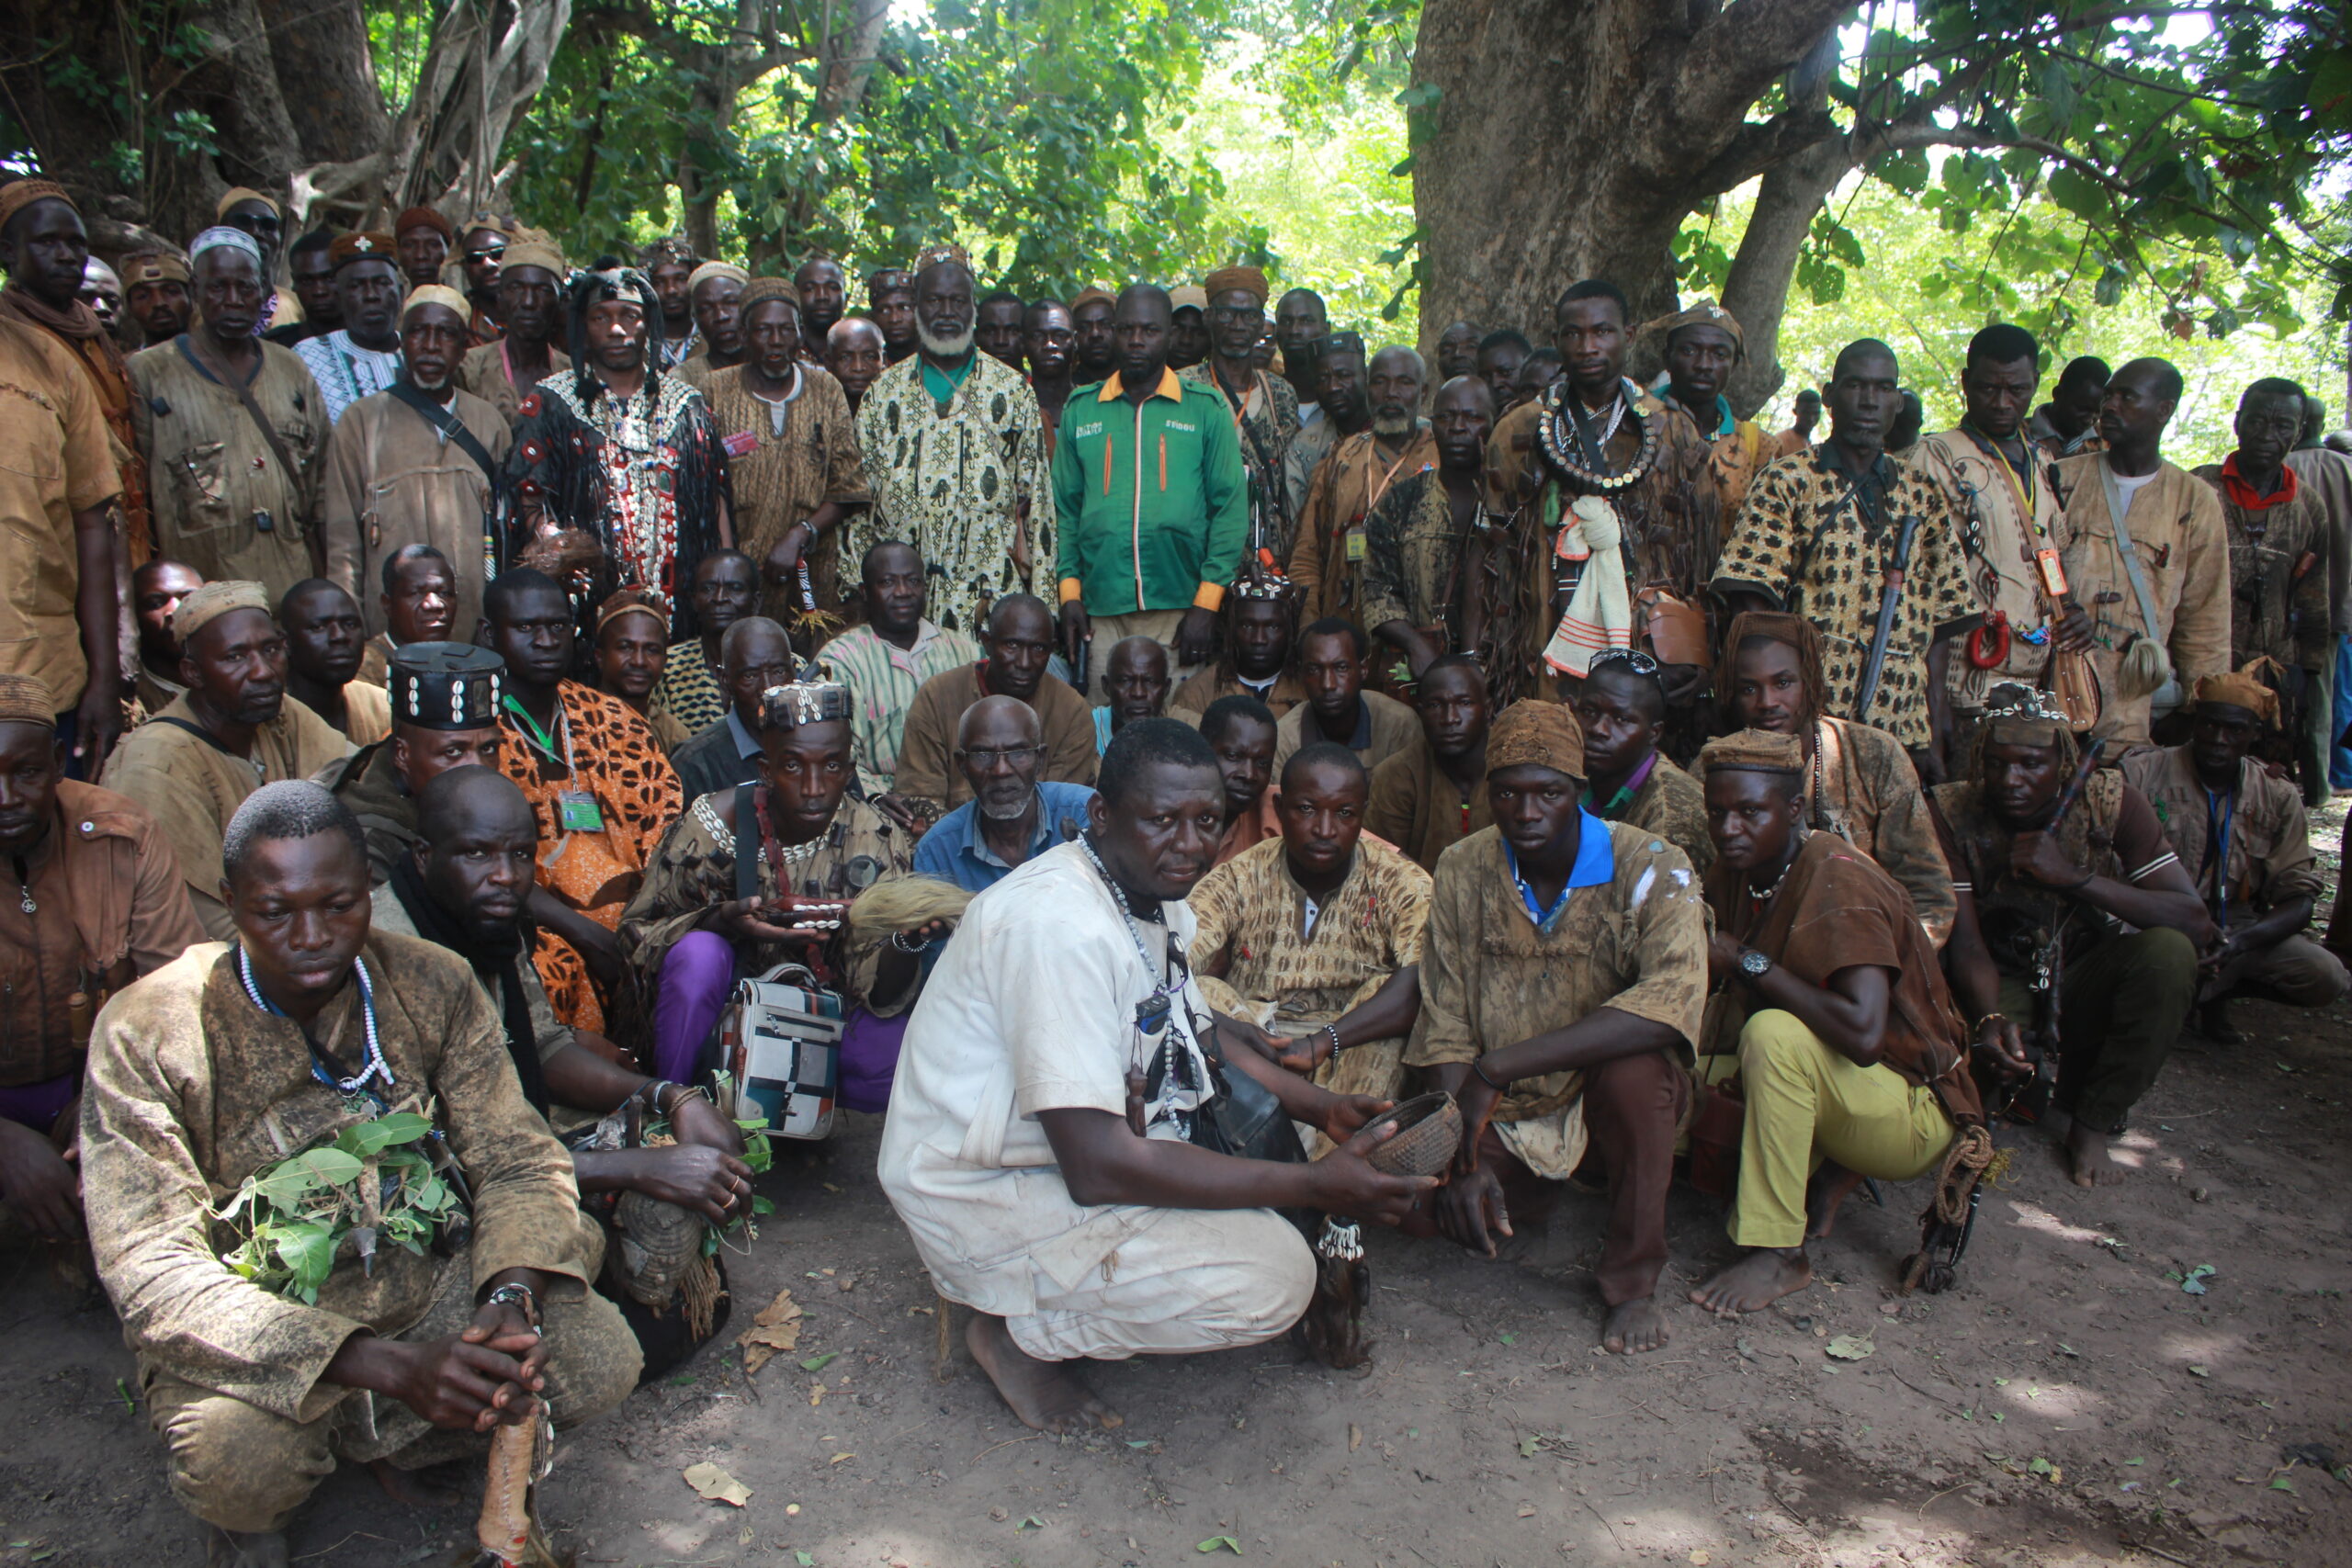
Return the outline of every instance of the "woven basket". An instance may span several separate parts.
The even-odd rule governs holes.
[[[1366,1157],[1375,1168],[1392,1175],[1428,1176],[1442,1174],[1459,1149],[1463,1119],[1452,1095],[1439,1090],[1408,1100],[1366,1125],[1368,1132],[1394,1124],[1399,1131],[1374,1147]]]

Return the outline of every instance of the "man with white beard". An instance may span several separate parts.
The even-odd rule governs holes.
[[[967,892],[978,893],[1046,849],[1076,838],[1084,829],[1094,791],[1089,784],[1040,780],[1046,755],[1038,715],[1028,704],[1014,696],[991,694],[968,706],[958,724],[953,760],[973,791],[973,798],[945,815],[925,833],[914,854],[914,873],[954,882]]]
[[[852,518],[841,558],[858,561],[876,542],[894,539],[912,545],[929,567],[929,612],[940,626],[976,635],[991,599],[1030,587],[1033,563],[1054,561],[1054,511],[1046,502],[1046,434],[1035,397],[1018,370],[974,349],[975,283],[963,249],[944,244],[925,251],[915,261],[918,352],[887,367],[869,388],[856,412],[859,443],[873,505]]]
[[[477,626],[486,576],[493,477],[502,468],[512,440],[506,422],[490,402],[458,388],[453,379],[469,344],[469,303],[457,290],[435,284],[411,292],[400,317],[403,367],[391,389],[352,402],[333,428],[325,464],[321,512],[329,577],[358,601],[370,639],[386,630],[385,613],[377,591],[382,562],[410,545],[426,545],[439,551],[457,578],[452,637],[470,641]]]

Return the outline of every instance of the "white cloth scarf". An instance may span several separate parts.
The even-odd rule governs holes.
[[[1555,551],[1560,558],[1585,563],[1563,615],[1543,654],[1548,667],[1556,672],[1585,676],[1595,655],[1607,649],[1629,648],[1632,640],[1633,613],[1622,557],[1623,523],[1611,502],[1598,496],[1579,496],[1570,504],[1568,524],[1559,535]]]

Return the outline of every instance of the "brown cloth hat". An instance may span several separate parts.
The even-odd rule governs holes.
[[[441,234],[447,243],[454,249],[456,243],[456,233],[453,226],[446,217],[430,207],[417,206],[402,211],[395,220],[392,231],[395,236],[417,228],[430,228]]]
[[[2253,713],[2266,724],[2277,724],[2278,705],[2277,694],[2248,671],[2206,675],[2195,682],[2193,694],[2196,704],[2214,703],[2238,706]]]
[[[1515,703],[1492,722],[1486,753],[1488,775],[1511,767],[1536,765],[1581,780],[1586,777],[1584,737],[1572,711],[1566,705],[1532,699]]]
[[[245,201],[257,201],[270,208],[272,211],[283,222],[284,209],[277,199],[251,187],[236,186],[225,191],[216,205],[215,222],[221,220],[232,208]]]
[[[602,602],[598,611],[595,628],[598,635],[612,622],[627,615],[639,613],[654,616],[665,638],[670,624],[672,611],[658,593],[640,588],[626,588],[616,592]]]
[[[917,253],[909,269],[917,274],[935,265],[953,264],[971,272],[970,257],[965,247],[953,242],[940,242],[926,246]]]
[[[404,321],[409,312],[423,305],[439,305],[453,310],[462,321],[469,319],[471,307],[465,296],[455,289],[440,284],[420,285],[406,296],[401,310],[401,319]]]
[[[746,316],[753,306],[769,301],[783,300],[792,305],[797,314],[799,305],[798,291],[790,279],[763,276],[751,279],[745,284],[739,306]]]
[[[13,181],[0,187],[0,225],[4,225],[25,209],[40,200],[52,199],[62,201],[72,208],[75,205],[63,186],[52,181],[37,178],[26,178]]]
[[[1784,644],[1796,651],[1808,710],[1816,716],[1824,710],[1826,691],[1820,630],[1803,616],[1776,612],[1746,611],[1734,617],[1726,634],[1713,683],[1717,700],[1726,722],[1731,719],[1736,687],[1735,671],[1740,648],[1749,637],[1760,637]]]
[[[750,276],[747,270],[731,263],[713,260],[701,263],[689,274],[688,288],[690,295],[703,282],[716,278],[727,278],[741,284],[749,283]]]
[[[2044,747],[2056,746],[2070,753],[2075,741],[2067,713],[2052,694],[2015,682],[2004,682],[1990,688],[1979,732],[1979,742]]]
[[[1672,334],[1681,328],[1696,325],[1713,326],[1725,332],[1734,342],[1736,360],[1744,358],[1744,332],[1736,319],[1711,299],[1702,298],[1681,310],[1656,319],[1644,324],[1636,335],[1645,337],[1657,334],[1661,349],[1670,343]]]
[[[639,265],[641,270],[650,270],[657,265],[667,263],[682,263],[691,267],[700,260],[688,241],[682,236],[673,235],[655,240],[641,249]]]
[[[1212,300],[1220,294],[1238,289],[1250,293],[1262,309],[1269,297],[1270,286],[1264,272],[1258,267],[1236,265],[1217,269],[1209,273],[1203,282],[1206,293]]]
[[[885,293],[911,291],[914,286],[914,275],[903,269],[895,267],[882,267],[869,274],[866,282],[870,300],[877,299]]]
[[[1169,290],[1171,311],[1193,309],[1205,313],[1210,297],[1203,287],[1186,284]]]
[[[118,275],[127,289],[134,285],[170,282],[189,283],[192,276],[187,263],[173,253],[153,250],[131,253],[121,257],[117,265]]]
[[[170,618],[172,634],[184,647],[198,631],[223,615],[241,609],[254,609],[269,615],[271,607],[264,584],[253,581],[216,580],[206,582],[183,598]]]
[[[1716,771],[1747,771],[1802,774],[1804,768],[1803,744],[1796,736],[1755,729],[1747,729],[1709,740],[1698,755],[1698,770],[1702,776]]]
[[[1069,308],[1073,313],[1078,309],[1089,303],[1099,300],[1105,303],[1115,304],[1115,296],[1105,287],[1099,285],[1091,285],[1079,291],[1070,302]]]
[[[381,231],[355,231],[338,235],[329,243],[328,252],[333,265],[337,269],[352,261],[373,258],[394,264],[395,253],[393,235]]]
[[[48,684],[37,677],[17,673],[0,673],[0,723],[29,723],[54,730],[57,710]]]
[[[535,238],[517,240],[510,244],[501,259],[503,271],[511,271],[519,267],[537,267],[550,272],[560,281],[567,276],[570,269],[560,249],[549,241]]]

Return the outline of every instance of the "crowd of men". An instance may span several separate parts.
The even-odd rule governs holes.
[[[2326,793],[2330,700],[2352,598],[2352,473],[2302,387],[2270,378],[2245,388],[2226,460],[2188,471],[2163,456],[2182,377],[2163,359],[2065,364],[2041,405],[2042,348],[2014,325],[1975,334],[1944,431],[1883,342],[1856,340],[1777,434],[1734,409],[1741,324],[1709,300],[1642,322],[1608,280],[1575,282],[1543,323],[1451,323],[1432,346],[1374,346],[1253,266],[1037,300],[989,290],[952,244],[851,281],[823,255],[774,278],[664,243],[584,266],[505,218],[411,209],[383,230],[288,235],[277,199],[234,189],[188,246],[97,260],[68,192],[25,178],[0,187],[0,502],[7,515],[0,723],[0,1200],[37,1235],[87,1243],[122,1314],[178,1497],[209,1527],[217,1562],[284,1562],[286,1521],[338,1459],[369,1463],[397,1493],[499,1421],[588,1419],[717,1332],[726,1281],[706,1236],[750,1213],[744,1138],[707,1090],[737,983],[792,964],[842,1004],[841,1103],[886,1114],[878,1175],[979,1362],[1023,1420],[1053,1431],[1112,1417],[1072,1363],[1248,1344],[1290,1331],[1335,1365],[1361,1357],[1361,1223],[1493,1253],[1584,1173],[1608,1190],[1596,1274],[1612,1351],[1665,1342],[1666,1196],[1679,1164],[1729,1200],[1734,1254],[1690,1299],[1728,1315],[1793,1292],[1851,1188],[1981,1168],[1993,1121],[2052,1119],[2075,1182],[2120,1175],[2110,1150],[2186,1026],[2229,1042],[2233,996],[2324,1007],[2351,989],[2352,921],[2306,936],[2323,894],[2304,812]],[[314,1301],[269,1292],[223,1262],[216,1203],[268,1163],[394,1110],[431,1116],[465,1177],[469,1226],[430,1255],[343,1254]],[[1418,1089],[1450,1094],[1462,1129],[1438,1176],[1384,1168],[1382,1114]]]

